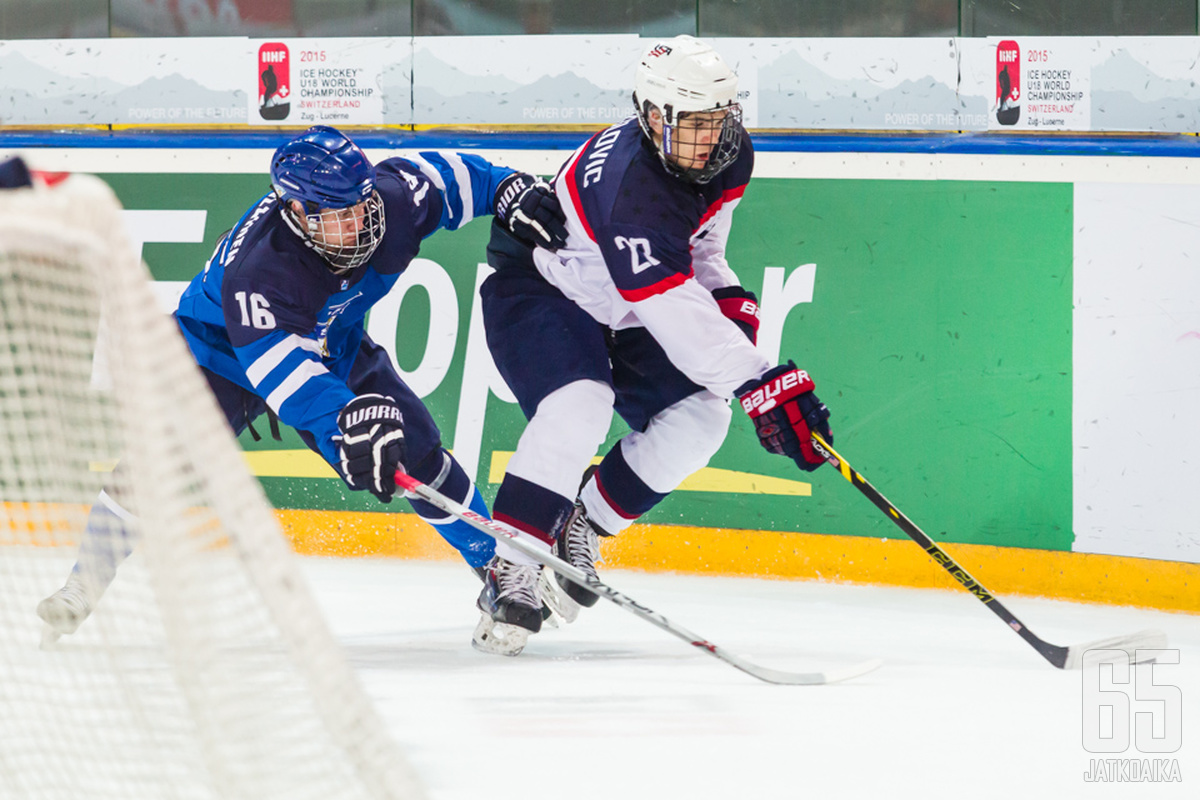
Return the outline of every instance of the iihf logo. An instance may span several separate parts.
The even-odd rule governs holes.
[[[258,91],[260,116],[266,120],[282,120],[287,118],[290,111],[290,93],[289,52],[285,43],[264,43],[259,49],[258,62]]]
[[[1020,77],[1020,50],[1016,41],[1006,40],[998,44],[996,54],[996,118],[1000,125],[1015,125],[1020,117],[1021,84]]]

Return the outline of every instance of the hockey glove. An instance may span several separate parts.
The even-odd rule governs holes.
[[[744,289],[740,286],[731,286],[713,290],[712,294],[723,314],[737,325],[749,339],[755,345],[760,322],[757,298],[755,294]]]
[[[499,184],[495,198],[495,215],[509,231],[522,240],[529,244],[555,250],[565,245],[567,236],[565,217],[550,185],[530,174],[517,172],[508,176]]]
[[[830,414],[826,407],[814,394],[814,384],[805,371],[798,370],[790,360],[786,365],[780,365],[767,372],[760,379],[743,384],[735,393],[754,424],[761,444],[770,452],[791,457],[802,470],[813,471],[826,462],[813,447],[810,432],[815,431],[831,444],[833,438],[828,422]]]
[[[381,502],[389,503],[396,489],[395,471],[402,466],[404,455],[403,417],[400,410],[391,398],[376,394],[355,396],[340,412],[337,423],[342,432],[339,445],[340,469],[347,484],[354,490],[369,489]]]

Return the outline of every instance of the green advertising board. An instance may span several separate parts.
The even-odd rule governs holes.
[[[785,308],[778,356],[811,371],[820,396],[831,409],[835,443],[865,476],[937,540],[1070,551],[1072,539],[1072,192],[1070,184],[1015,182],[772,179],[754,179],[737,211],[728,249],[729,262],[747,287],[762,294],[763,309]],[[715,470],[699,486],[676,492],[644,519],[649,523],[894,538],[897,531],[832,470],[803,474],[789,461],[762,452],[746,417],[736,411],[727,440],[710,465]],[[201,270],[217,239],[268,188],[265,174],[103,174],[128,210],[202,209],[207,212],[202,243],[147,242],[142,253],[157,280],[183,282]],[[425,398],[450,447],[454,445],[464,384],[477,267],[484,259],[489,221],[477,219],[458,232],[439,232],[425,242],[421,255],[447,274],[457,303],[452,360]],[[336,478],[260,476],[270,499],[280,508],[377,511],[381,509],[367,493],[350,493]],[[414,371],[426,356],[431,323],[445,324],[446,308],[418,286],[404,295],[392,344],[400,369]],[[496,456],[513,451],[525,421],[517,407],[493,395],[488,399],[479,445],[478,483],[489,502],[498,487],[488,479]],[[771,275],[795,276],[809,264],[812,301],[789,304]],[[282,442],[241,437],[247,451],[304,450],[295,432],[284,430]],[[618,419],[610,432],[610,445],[625,431]]]

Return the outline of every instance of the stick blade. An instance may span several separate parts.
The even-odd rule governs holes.
[[[765,682],[780,685],[821,685],[842,682],[870,673],[882,666],[883,660],[873,659],[842,667],[826,669],[816,672],[797,673],[762,667],[739,659],[733,660],[726,658],[733,666],[754,677]]]
[[[1145,630],[1136,633],[1104,639],[1068,647],[1066,659],[1062,669],[1079,669],[1109,660],[1097,651],[1124,650],[1130,663],[1152,660],[1153,656],[1143,653],[1139,656],[1137,651],[1164,649],[1168,646],[1167,636],[1164,632],[1156,630]]]

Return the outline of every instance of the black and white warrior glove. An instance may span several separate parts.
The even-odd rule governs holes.
[[[811,432],[816,431],[831,445],[833,438],[828,422],[830,412],[814,393],[814,383],[805,371],[800,370],[790,361],[769,371],[759,379],[739,387],[735,393],[744,409],[753,421],[762,446],[770,452],[791,457],[802,470],[813,471],[825,463],[825,459],[813,447]]]
[[[527,243],[555,250],[565,245],[567,236],[565,217],[550,185],[546,182],[526,173],[516,172],[503,179],[499,185],[495,197],[495,215],[510,232]]]
[[[340,412],[337,423],[342,433],[339,446],[339,467],[346,482],[354,490],[369,489],[381,502],[389,503],[396,489],[395,471],[402,466],[404,454],[403,416],[392,398],[376,394],[365,394],[353,398]]]

